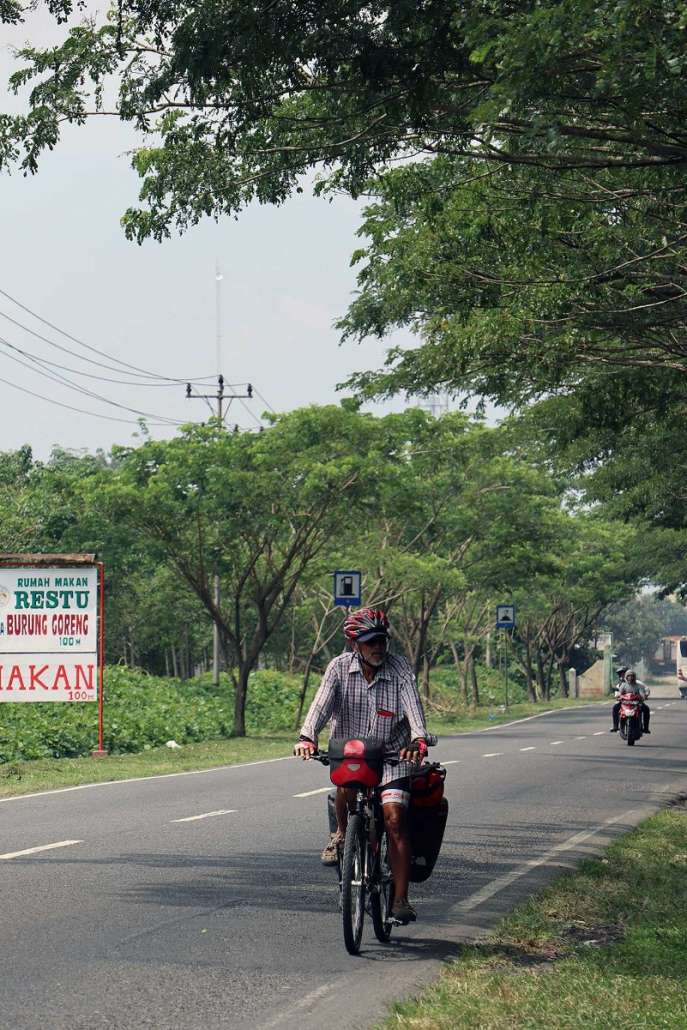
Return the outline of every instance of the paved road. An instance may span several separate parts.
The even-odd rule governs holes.
[[[362,958],[349,958],[342,947],[332,872],[319,866],[318,853],[324,839],[324,793],[327,773],[318,765],[285,760],[126,783],[110,784],[0,801],[0,874],[2,878],[2,979],[0,983],[0,1027],[15,1030],[138,1030],[142,1028],[194,1030],[250,1026],[265,1030],[297,1024],[301,1030],[333,1023],[342,1029],[368,1026],[389,998],[412,989],[436,973],[442,960],[458,953],[462,941],[483,931],[521,898],[572,861],[593,850],[687,786],[683,744],[687,722],[687,703],[653,696],[653,733],[632,749],[608,733],[609,708],[591,707],[561,712],[480,733],[443,739],[435,753],[450,766],[446,789],[452,808],[442,856],[432,879],[414,891],[422,922],[395,934],[389,947],[376,944],[369,929]]]

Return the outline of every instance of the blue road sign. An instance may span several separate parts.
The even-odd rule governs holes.
[[[515,606],[511,604],[499,604],[496,610],[496,629],[514,629],[516,624],[515,610]]]
[[[360,606],[361,602],[361,571],[336,571],[334,574],[334,583],[333,596],[334,604],[343,606],[356,607]]]

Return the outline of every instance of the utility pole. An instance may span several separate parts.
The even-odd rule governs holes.
[[[225,417],[232,400],[239,399],[251,399],[253,395],[252,384],[248,383],[245,394],[234,393],[230,394],[225,393],[225,383],[221,372],[218,376],[218,386],[215,394],[200,394],[194,392],[191,383],[186,384],[186,399],[202,399],[208,401],[215,401],[217,406],[216,418],[220,427],[225,428]],[[219,687],[220,655],[220,646],[219,631],[216,620],[213,620],[213,686]],[[220,601],[220,578],[216,567],[213,578],[213,599],[217,611],[219,611]],[[217,343],[219,356],[220,339],[219,334]]]
[[[225,393],[225,382],[221,372],[218,376],[218,387],[216,393],[212,394],[202,394],[194,392],[192,385],[187,382],[186,389],[186,399],[200,399],[216,402],[216,417],[220,426],[224,428],[226,415],[232,400],[239,399],[252,399],[253,395],[253,388],[251,383],[246,384],[246,393]]]

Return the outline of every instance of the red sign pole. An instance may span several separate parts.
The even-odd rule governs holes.
[[[98,643],[99,652],[98,657],[98,675],[99,681],[98,704],[98,749],[91,751],[91,757],[104,757],[108,754],[104,747],[103,739],[104,727],[104,668],[105,654],[104,650],[105,636],[105,611],[104,566],[103,562],[97,562],[99,590],[98,607],[99,614]]]

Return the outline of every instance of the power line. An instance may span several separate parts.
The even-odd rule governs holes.
[[[154,382],[148,383],[117,379],[88,372],[61,364],[42,357],[23,349],[0,337],[0,343],[8,347],[41,366],[45,365],[60,369],[81,376],[103,382],[125,385],[129,387],[144,388],[152,387],[157,388],[161,387],[166,388],[172,387],[176,389],[179,385],[175,382]]]
[[[0,382],[29,395],[65,409],[89,416],[132,425],[139,425],[139,421],[112,416],[107,415],[95,412],[86,411],[77,407],[60,402],[0,377]],[[153,425],[168,425],[168,423],[150,423]]]
[[[254,392],[255,394],[269,410],[276,414],[275,409],[271,405],[254,386]]]
[[[52,373],[35,367],[11,354],[4,354],[7,358],[41,376],[75,391],[80,394],[125,411],[147,418],[152,418],[158,420],[158,424],[179,425],[184,424],[182,420],[174,419],[170,417],[133,408],[110,399],[72,382],[68,378],[57,373]],[[7,341],[0,337],[0,344],[9,345]]]
[[[163,376],[140,367],[123,361],[112,355],[88,344],[41,316],[8,293],[0,288],[0,294],[37,320],[84,349],[115,362],[121,367],[130,369],[140,375],[159,381],[164,381],[178,384],[187,382],[189,377],[179,378]],[[77,357],[82,357],[82,360],[90,360],[93,364],[100,365],[100,363],[83,357],[43,337],[19,323],[4,313],[0,313],[15,324],[48,343]],[[212,376],[203,376],[199,379],[208,379]],[[117,371],[110,366],[101,366]]]

